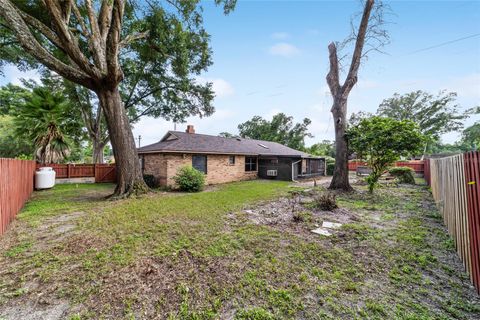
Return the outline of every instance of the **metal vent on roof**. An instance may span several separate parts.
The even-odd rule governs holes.
[[[269,149],[266,145],[259,143],[258,144],[258,145],[266,149]]]

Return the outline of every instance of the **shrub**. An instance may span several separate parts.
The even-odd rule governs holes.
[[[406,167],[393,167],[389,169],[389,173],[393,176],[397,178],[400,183],[415,184],[414,174],[414,170],[412,168]]]
[[[144,173],[143,178],[145,182],[149,188],[155,188],[159,185],[157,185],[155,177],[151,174],[145,174]]]
[[[326,157],[326,172],[327,176],[332,176],[334,171],[335,165],[335,159],[330,157]]]
[[[327,211],[331,211],[337,208],[338,208],[338,206],[336,202],[336,195],[332,193],[328,192],[330,193],[324,193],[319,195],[314,198],[315,207],[321,210]]]
[[[176,174],[173,178],[175,182],[178,186],[180,190],[188,192],[197,192],[203,190],[205,182],[205,175],[201,172],[190,166],[186,166],[179,169]]]

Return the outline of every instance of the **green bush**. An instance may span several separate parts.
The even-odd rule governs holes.
[[[178,186],[181,191],[192,192],[197,192],[203,190],[205,183],[205,175],[201,172],[197,170],[190,166],[186,166],[179,169],[176,174],[173,178],[175,182]]]
[[[143,178],[145,182],[149,188],[156,188],[158,185],[155,178],[152,174],[145,174],[144,173]]]
[[[414,174],[414,170],[412,168],[406,167],[393,167],[389,169],[389,173],[393,176],[397,178],[400,183],[415,184]]]
[[[335,165],[335,159],[330,157],[326,157],[326,172],[327,176],[332,176],[334,171]]]

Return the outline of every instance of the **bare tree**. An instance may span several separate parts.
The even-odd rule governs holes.
[[[347,105],[349,94],[357,82],[358,78],[358,72],[362,61],[366,58],[366,54],[373,50],[378,51],[385,44],[388,39],[388,35],[382,27],[384,24],[383,16],[384,6],[380,0],[376,5],[374,0],[366,0],[361,18],[360,24],[357,31],[352,25],[352,35],[340,44],[333,42],[328,45],[330,68],[326,78],[333,100],[332,111],[335,129],[336,161],[332,180],[329,189],[341,189],[347,191],[352,190],[348,177],[348,144],[345,134],[347,126]],[[338,53],[339,49],[346,47],[350,42],[354,42],[353,52],[349,69],[343,84],[340,84],[341,61],[345,59],[346,56],[339,58]]]

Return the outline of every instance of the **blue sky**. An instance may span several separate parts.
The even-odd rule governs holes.
[[[198,133],[216,134],[223,131],[236,133],[238,124],[258,115],[268,118],[278,112],[284,112],[299,121],[306,117],[312,120],[310,130],[315,137],[307,140],[307,145],[326,139],[333,139],[333,125],[330,112],[331,102],[325,80],[328,69],[328,42],[341,40],[348,35],[350,17],[361,9],[360,1],[253,1],[239,0],[237,7],[230,15],[224,16],[221,9],[209,2],[205,3],[205,26],[211,37],[214,65],[201,77],[213,83],[217,96],[215,100],[216,114],[206,119],[188,118],[188,124],[194,124]],[[386,54],[373,53],[360,70],[358,85],[353,89],[349,103],[349,112],[364,111],[375,112],[380,102],[394,93],[406,93],[418,89],[436,93],[442,89],[458,92],[458,102],[464,109],[480,105],[480,36],[474,37],[436,48],[419,52],[414,51],[480,33],[480,1],[390,1],[390,5],[394,13],[387,28],[390,33],[391,43],[385,48]],[[142,135],[142,145],[158,141],[174,125],[163,120],[146,118],[135,125],[134,136]],[[33,75],[20,73],[12,67],[6,69],[6,76],[0,83],[11,81],[18,82],[18,78]],[[459,134],[449,134],[443,137],[445,142],[453,142]],[[177,124],[177,129],[184,130],[186,124]],[[467,125],[478,119],[467,120]]]

